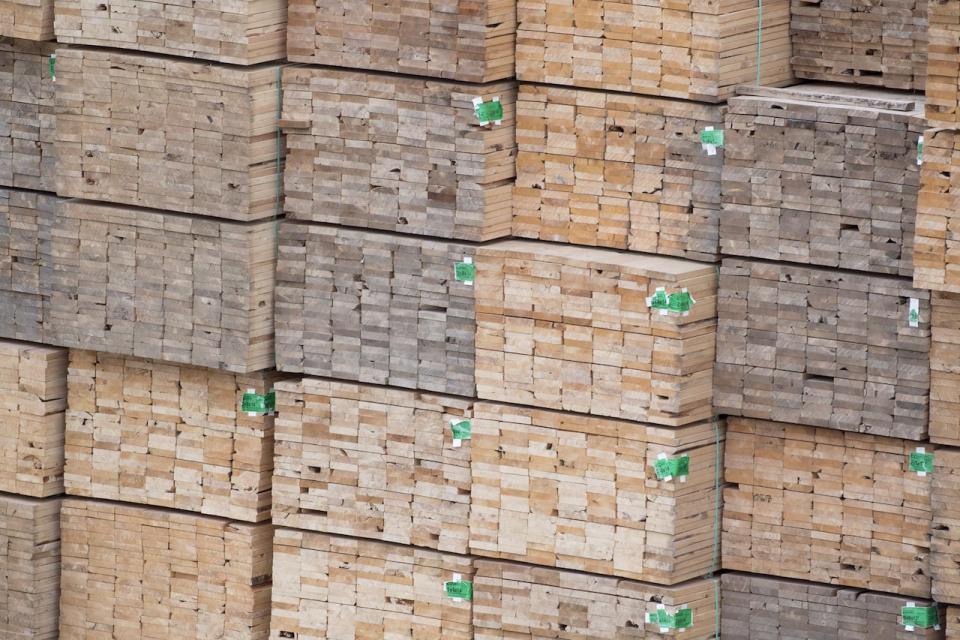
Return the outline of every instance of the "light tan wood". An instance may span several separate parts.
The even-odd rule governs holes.
[[[934,129],[925,131],[923,162],[920,171],[920,190],[918,202],[914,256],[914,286],[960,294],[960,272],[958,255],[958,231],[960,227],[960,172],[954,168],[960,166],[960,136],[956,129]]]
[[[56,50],[56,43],[43,43],[0,37],[0,124],[0,185],[47,191],[55,191],[55,128],[54,83],[50,74],[50,57]],[[0,16],[3,9],[0,1]]]
[[[930,574],[932,578],[932,593],[935,600],[943,603],[960,604],[960,449],[937,446],[932,484],[932,493],[933,521],[930,527],[932,537],[930,561]]]
[[[946,621],[945,628],[945,638],[951,640],[955,640],[960,637],[960,607],[954,606],[947,606],[945,614]]]
[[[928,29],[927,36],[929,41],[925,88],[926,98],[926,117],[933,127],[956,126],[960,123],[960,57],[957,53],[956,44],[960,35],[960,5],[953,1],[927,3],[928,19]]]
[[[0,37],[9,37],[28,40],[45,41],[54,39],[54,0],[0,0]]]
[[[960,295],[935,292],[931,300],[931,349],[930,354],[931,378],[930,418],[929,437],[932,442],[954,446],[960,446]]]

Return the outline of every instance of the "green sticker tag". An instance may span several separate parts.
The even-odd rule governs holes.
[[[473,587],[472,582],[468,581],[459,580],[457,581],[453,581],[445,582],[444,585],[445,592],[448,597],[465,600],[472,600],[473,594]]]
[[[674,458],[663,457],[656,460],[654,466],[656,477],[661,480],[669,478],[689,476],[689,456],[685,455]]]
[[[921,165],[923,161],[924,141],[924,136],[922,135],[918,137],[917,150],[917,165]]]
[[[658,288],[653,295],[647,299],[648,306],[653,309],[662,310],[667,311],[669,302],[668,297],[663,288]]]
[[[49,74],[51,79],[55,81],[56,75],[55,71],[56,63],[56,54],[51,54],[48,61],[49,69]]]
[[[683,314],[688,314],[692,308],[694,300],[687,290],[681,290],[683,291],[671,293],[668,299],[668,308],[671,312]]]
[[[724,132],[721,130],[705,130],[700,132],[700,142],[704,145],[712,145],[718,147],[722,147],[724,143]]]
[[[919,323],[919,311],[914,309],[910,309],[908,320],[911,325],[915,325]]]
[[[909,460],[909,471],[925,474],[934,472],[934,454],[918,450],[910,453]]]
[[[647,613],[647,623],[657,625],[662,629],[684,629],[692,627],[693,621],[692,610],[689,608],[679,609],[672,615],[668,613],[665,608],[658,608],[656,612],[652,613]]]
[[[455,279],[460,282],[471,284],[475,281],[476,273],[476,265],[470,261],[466,261],[455,264]]]
[[[471,439],[472,428],[472,424],[470,420],[462,420],[458,421],[451,421],[451,424],[454,440],[467,440]]]
[[[266,415],[275,412],[275,391],[271,391],[264,395],[258,394],[249,389],[242,397],[241,406],[241,410],[246,413]]]
[[[908,606],[901,609],[902,623],[904,627],[925,628],[933,628],[939,626],[939,618],[936,606],[926,607]]]
[[[504,112],[502,104],[499,99],[495,99],[489,102],[483,102],[478,98],[474,100],[475,113],[478,120],[481,125],[487,125],[493,123],[501,122],[504,116]]]

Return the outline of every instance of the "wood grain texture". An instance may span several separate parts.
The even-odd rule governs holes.
[[[932,579],[932,592],[934,599],[943,603],[960,604],[960,507],[960,450],[949,447],[936,447],[935,468],[932,477],[932,489],[931,500],[933,511],[933,520],[930,526],[932,539],[930,561],[930,572]]]
[[[878,273],[912,275],[912,252],[918,188],[917,143],[924,125],[922,100],[886,91],[809,83],[781,90],[762,89],[761,95],[741,95],[730,99],[726,116],[720,242],[723,254],[829,266]],[[878,106],[870,106],[863,101],[874,101]]]
[[[930,416],[929,437],[932,442],[954,446],[960,446],[960,295],[947,293],[934,292],[931,299],[931,346],[930,355],[931,377]]]
[[[945,632],[945,638],[949,640],[954,640],[960,637],[960,607],[949,605],[946,608],[945,619],[946,617]]]
[[[910,470],[910,455],[919,447],[917,442],[799,425],[729,417],[727,421],[725,480],[731,485],[724,489],[722,568],[921,597],[930,597],[930,530],[933,514],[931,503],[931,481],[937,474],[922,475]],[[935,452],[932,445],[921,445],[927,453]]]
[[[278,96],[281,66],[268,64],[244,68],[101,49],[64,49],[59,52],[56,66],[57,166],[56,189],[59,195],[244,221],[275,217],[278,207],[278,154],[283,152],[278,140]]]
[[[56,50],[56,44],[0,37],[0,185],[47,191],[55,191],[55,134],[54,83],[50,75],[49,58]]]
[[[717,257],[721,173],[723,150],[710,157],[699,142],[699,133],[709,126],[722,130],[724,107],[675,100],[630,96],[616,93],[522,84],[517,107],[517,184],[514,195],[513,235],[521,237],[632,250],[711,261]]]
[[[957,55],[956,44],[960,34],[960,4],[953,0],[928,3],[928,56],[925,87],[926,101],[926,116],[932,127],[947,127],[960,125],[960,56]]]
[[[935,129],[924,132],[924,156],[920,171],[920,189],[918,201],[914,257],[914,286],[947,292],[960,293],[960,229],[960,172],[955,168],[960,167],[960,136],[955,129]]]
[[[54,36],[54,0],[0,0],[0,37],[10,37],[27,40],[42,41],[52,40]]]
[[[715,373],[715,407],[721,413],[919,440],[927,438],[930,383],[930,291],[910,287],[907,279],[789,265],[726,258],[721,266],[717,363]],[[919,312],[917,327],[910,327],[910,299],[916,299]]]

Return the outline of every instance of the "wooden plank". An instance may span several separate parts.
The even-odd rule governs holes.
[[[954,640],[960,637],[960,607],[954,606],[946,606],[946,614],[945,637],[949,640]]]
[[[911,455],[919,451],[935,454],[939,465],[942,452],[933,445],[892,438],[762,420],[728,418],[724,478],[730,485],[724,489],[722,568],[928,598],[931,591],[930,530],[935,510],[931,505],[931,478],[935,483],[939,474],[911,471]]]
[[[721,413],[919,440],[927,438],[930,383],[930,291],[912,288],[908,279],[730,258],[723,261],[720,279],[717,365],[715,371],[715,408]],[[911,299],[917,306],[916,326],[911,326]]]
[[[960,56],[957,55],[956,44],[960,35],[960,5],[955,1],[949,1],[928,3],[928,57],[925,88],[926,98],[926,116],[932,127],[947,127],[960,125]]]
[[[929,437],[932,442],[954,446],[960,446],[960,295],[948,293],[934,292],[931,301],[931,345],[930,356],[931,376]]]
[[[27,40],[46,41],[54,39],[54,0],[0,0],[0,37],[9,37]]]
[[[960,604],[960,507],[960,450],[946,447],[937,447],[932,484],[932,495],[933,519],[930,529],[931,537],[930,572],[933,584],[932,591],[934,599],[941,603]]]
[[[630,250],[710,261],[717,260],[721,170],[724,154],[722,148],[710,156],[700,143],[699,134],[707,127],[723,129],[724,107],[675,100],[639,97],[615,93],[522,84],[519,91],[517,126],[517,185],[514,195],[513,235],[521,237]]]
[[[960,135],[954,129],[934,129],[925,131],[923,162],[920,169],[920,189],[918,201],[914,255],[914,286],[947,292],[960,293],[960,249],[957,230],[960,226],[960,172],[954,168],[960,167]]]

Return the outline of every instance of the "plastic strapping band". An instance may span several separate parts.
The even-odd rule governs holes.
[[[758,17],[757,40],[756,65],[756,82],[757,86],[761,86],[761,66],[762,44],[763,16],[763,0],[758,0]]]

